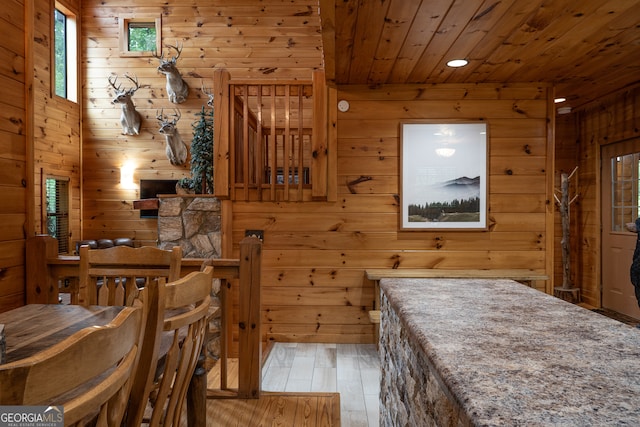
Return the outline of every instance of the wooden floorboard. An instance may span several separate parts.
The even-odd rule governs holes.
[[[262,392],[259,399],[207,399],[207,422],[209,426],[223,427],[272,426],[295,427],[299,426],[316,427],[329,427],[340,426],[340,398],[339,393],[298,393],[276,392]]]
[[[237,399],[231,398],[207,399],[207,425],[218,427],[249,427],[270,426],[293,427],[303,426],[308,427],[340,427],[340,394],[329,392],[315,392],[311,393],[301,392],[268,392],[262,391],[259,399]],[[237,389],[237,359],[229,359],[228,368],[228,387]],[[219,366],[214,366],[208,373],[207,380],[209,388],[218,388],[220,384]]]

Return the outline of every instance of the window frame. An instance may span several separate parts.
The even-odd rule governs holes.
[[[161,15],[157,14],[137,14],[135,15],[119,15],[118,19],[119,27],[119,53],[120,57],[152,57],[156,55],[161,55],[162,51],[161,44],[162,37],[161,30]],[[156,51],[129,51],[129,25],[132,23],[148,23],[154,25],[156,30]]]
[[[51,14],[51,39],[53,42],[51,44],[51,97],[61,98],[77,104],[79,101],[79,72],[80,68],[79,59],[79,30],[80,26],[79,17],[79,13],[62,1],[56,0],[53,3],[53,10]],[[55,14],[56,10],[63,14],[66,18],[65,41],[66,71],[65,75],[66,83],[66,93],[64,97],[56,94],[56,52],[55,31],[56,19]]]
[[[622,232],[626,231],[625,224],[629,223],[633,223],[639,214],[640,208],[640,152],[635,151],[633,152],[616,156],[611,158],[611,222],[609,226],[611,232]],[[625,158],[630,159],[629,164],[625,164]]]
[[[58,254],[71,253],[71,239],[72,209],[71,178],[67,176],[62,176],[50,174],[47,174],[43,175],[42,190],[42,227],[43,233],[49,234],[48,219],[52,216],[63,216],[66,217],[67,223],[67,234],[65,237],[59,236],[51,236],[58,241]],[[47,201],[49,197],[47,182],[49,180],[54,180],[57,182],[66,182],[66,186],[67,186],[65,194],[66,200],[66,212],[59,212],[56,210],[51,216],[47,207]],[[66,251],[62,250],[66,247]]]

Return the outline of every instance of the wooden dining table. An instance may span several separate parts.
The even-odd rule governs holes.
[[[123,307],[111,306],[91,306],[87,307],[76,305],[48,304],[29,304],[0,314],[0,324],[4,324],[6,351],[6,363],[16,361],[33,355],[52,346],[86,327],[106,325],[116,317]]]
[[[116,306],[88,306],[57,304],[28,304],[0,314],[0,325],[4,325],[5,351],[5,363],[16,361],[31,356],[56,344],[78,331],[91,326],[103,326],[112,321],[124,307]],[[188,423],[189,427],[206,425],[206,386],[193,385],[196,381],[192,377],[192,386],[187,394],[187,411],[192,412],[188,417]]]

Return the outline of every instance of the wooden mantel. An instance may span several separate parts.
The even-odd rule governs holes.
[[[136,209],[144,210],[151,209],[159,209],[159,198],[151,198],[147,199],[133,200],[133,208]]]

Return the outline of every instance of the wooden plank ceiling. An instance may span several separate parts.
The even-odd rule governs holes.
[[[550,82],[556,84],[556,96],[568,98],[564,105],[575,109],[607,94],[638,84],[640,73],[640,0],[401,0],[320,0],[325,68],[328,78],[338,84],[363,84],[370,85],[411,83]],[[450,59],[468,59],[468,66],[454,69],[445,65]]]

